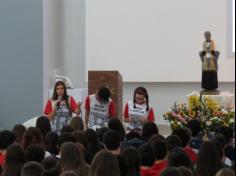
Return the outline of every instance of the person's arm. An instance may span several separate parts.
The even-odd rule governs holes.
[[[90,111],[86,110],[85,115],[85,127],[87,130],[89,121]]]
[[[85,127],[87,130],[89,121],[90,113],[90,100],[89,95],[86,99],[85,104],[85,111],[86,109],[85,116]]]
[[[130,117],[129,116],[129,111],[128,102],[125,107],[124,114],[124,122],[127,123],[131,123],[132,122],[132,118]]]
[[[79,116],[81,113],[81,104],[83,103],[78,102],[77,104],[75,100],[72,96],[70,99],[71,108],[72,112]]]
[[[58,102],[59,101],[57,101],[53,103],[51,102],[53,101],[49,100],[46,105],[44,113],[48,118],[51,122],[54,118],[56,114],[56,106]]]

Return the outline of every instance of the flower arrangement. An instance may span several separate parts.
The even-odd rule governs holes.
[[[221,106],[219,103],[212,99],[208,97],[204,97],[203,101],[200,100],[198,96],[194,95],[189,97],[189,100],[188,105],[184,103],[180,104],[175,103],[175,105],[167,112],[163,114],[164,119],[169,121],[170,123],[171,128],[174,129],[181,127],[186,127],[188,126],[188,122],[192,120],[198,120],[202,123],[202,127],[207,130],[210,131],[215,131],[216,128],[220,126],[235,128],[235,111],[234,107],[233,107],[226,105]]]

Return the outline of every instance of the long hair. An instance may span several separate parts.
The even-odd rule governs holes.
[[[133,100],[134,106],[135,109],[136,107],[136,94],[144,95],[145,97],[147,106],[146,111],[149,111],[150,107],[149,106],[149,97],[147,89],[143,87],[139,87],[135,89],[134,94]]]
[[[3,176],[16,176],[21,175],[21,171],[26,160],[25,154],[22,148],[19,144],[13,144],[7,149],[6,156],[6,162],[4,166],[3,172]]]
[[[111,153],[109,151],[103,150],[96,155],[92,162],[89,176],[120,176],[120,171],[118,161],[116,157]]]
[[[128,147],[127,150],[126,148],[122,154],[123,157],[126,158],[128,165],[128,176],[139,176],[140,174],[140,164],[141,166],[140,156],[137,149],[133,147]]]
[[[80,174],[80,176],[87,176],[89,172],[89,167],[86,163],[84,159],[82,154],[75,144],[70,142],[67,142],[63,144],[61,148],[61,162],[63,171],[74,171]]]
[[[217,151],[217,147],[214,143],[209,141],[210,142],[205,142],[201,147],[199,153],[197,163],[197,167],[196,169],[198,174],[202,176],[215,176],[216,173],[222,168],[222,164],[220,158],[220,154],[218,150]]]
[[[24,150],[27,150],[30,145],[35,144],[39,145],[43,147],[43,136],[41,132],[38,128],[34,127],[30,127],[25,133],[22,141],[22,146]]]
[[[55,83],[54,88],[52,99],[52,100],[56,101],[54,100],[58,100],[59,97],[57,93],[57,87],[59,86],[63,86],[64,90],[64,95],[62,97],[64,101],[65,99],[66,105],[71,115],[72,113],[72,112],[69,101],[69,95],[68,95],[66,86],[64,82],[63,81],[59,81]]]

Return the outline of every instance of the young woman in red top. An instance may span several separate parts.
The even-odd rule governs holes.
[[[54,89],[54,90],[52,98],[49,100],[48,101],[44,111],[44,114],[48,117],[51,122],[52,128],[52,130],[58,133],[59,133],[62,127],[69,124],[72,119],[72,113],[75,113],[76,115],[80,115],[81,110],[80,107],[81,104],[79,103],[77,104],[72,96],[69,96],[67,93],[66,87],[64,82],[60,81],[59,81],[55,84]]]
[[[149,105],[149,96],[147,90],[143,87],[138,87],[134,92],[134,98],[126,104],[124,112],[124,120],[127,124],[128,122],[128,130],[139,130],[141,131],[145,122],[150,121],[152,122],[155,121],[154,113],[153,108],[152,109]]]

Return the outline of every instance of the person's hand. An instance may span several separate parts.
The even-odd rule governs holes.
[[[59,100],[56,100],[52,102],[52,106],[54,110],[57,109],[60,104],[61,100],[57,99]]]
[[[80,109],[81,109],[82,103],[83,102],[77,102],[77,108]]]
[[[147,121],[148,120],[144,117],[143,116],[140,120],[142,124],[146,123]]]

